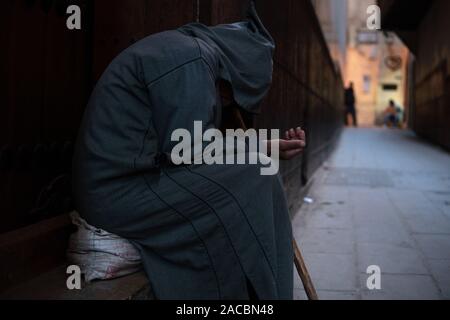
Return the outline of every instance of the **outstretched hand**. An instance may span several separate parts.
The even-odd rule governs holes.
[[[304,131],[299,127],[295,129],[291,128],[291,129],[285,132],[285,139],[280,141],[280,158],[283,160],[290,160],[298,156],[303,153],[304,149],[306,146],[306,136]]]
[[[284,140],[283,138],[278,141],[279,145],[279,151],[280,159],[285,160],[290,160],[298,156],[303,153],[304,149],[306,146],[306,136],[304,131],[299,127],[295,129],[291,129],[285,132]],[[270,150],[270,145],[268,145],[268,150]]]

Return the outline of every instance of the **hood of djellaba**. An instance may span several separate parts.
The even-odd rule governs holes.
[[[251,113],[260,113],[260,103],[267,93],[270,87],[272,81],[273,65],[273,54],[275,47],[274,40],[264,26],[257,14],[253,0],[247,10],[245,21],[229,24],[225,24],[209,27],[199,23],[192,23],[179,28],[179,31],[202,40],[218,52],[220,65],[219,78],[228,82],[231,86],[235,102],[244,110]]]

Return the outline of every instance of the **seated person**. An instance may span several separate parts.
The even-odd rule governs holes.
[[[388,126],[389,127],[397,127],[399,123],[398,112],[397,107],[394,101],[390,99],[388,107],[385,109],[384,114],[384,125]]]
[[[222,81],[228,84],[234,104],[247,113],[255,114],[260,111],[259,104],[269,90],[272,78],[274,42],[258,17],[252,2],[245,22],[210,27],[197,23],[189,24],[178,29],[149,36],[131,46],[114,59],[96,85],[84,115],[78,138],[73,164],[74,197],[77,211],[87,223],[128,240],[139,252],[156,299],[293,299],[293,256],[291,223],[282,183],[279,175],[261,175],[259,164],[187,164],[176,165],[169,159],[175,143],[172,139],[172,133],[180,128],[194,135],[195,121],[202,122],[202,130],[220,128],[223,111],[220,89]],[[302,153],[305,146],[305,133],[298,128],[287,131],[279,143],[280,158],[288,160]]]

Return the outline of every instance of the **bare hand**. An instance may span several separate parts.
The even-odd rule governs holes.
[[[304,131],[299,127],[293,130],[293,128],[285,132],[285,139],[278,140],[279,146],[279,151],[280,159],[285,160],[290,160],[298,156],[303,153],[304,149],[306,146],[306,136]],[[272,150],[270,148],[270,141],[268,141],[268,150]]]

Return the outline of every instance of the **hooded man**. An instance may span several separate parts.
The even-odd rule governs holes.
[[[210,27],[197,23],[189,24],[178,29],[149,36],[130,47],[113,60],[98,82],[86,109],[78,139],[74,160],[74,191],[76,206],[82,217],[91,224],[127,239],[139,250],[151,286],[157,299],[291,299],[293,292],[293,258],[291,225],[283,189],[279,176],[261,176],[259,165],[172,165],[167,159],[175,143],[171,139],[172,131],[182,128],[194,133],[194,121],[202,121],[203,130],[220,127],[222,115],[219,82],[224,81],[229,84],[234,101],[241,109],[250,113],[259,113],[258,106],[270,87],[272,75],[273,40],[260,21],[251,2],[246,22]],[[304,147],[304,132],[299,129],[286,132],[286,140],[280,140],[281,154],[289,159],[301,153]]]

